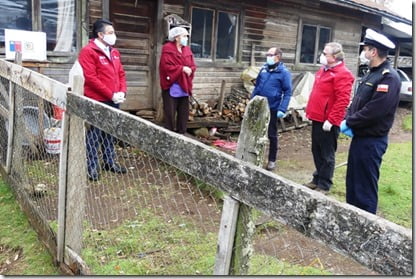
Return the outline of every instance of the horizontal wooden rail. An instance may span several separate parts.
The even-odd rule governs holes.
[[[413,273],[413,253],[412,234],[411,230],[392,223],[382,218],[326,196],[263,169],[237,159],[232,156],[184,136],[174,133],[133,115],[110,107],[82,96],[68,94],[68,112],[87,120],[91,124],[139,148],[157,158],[193,176],[222,190],[235,199],[262,211],[273,218],[293,227],[304,234],[323,242],[333,248],[346,254],[372,269],[383,274],[396,275],[409,275]]]
[[[49,102],[64,109],[66,108],[66,93],[69,87],[62,83],[52,79],[46,76],[14,63],[9,62],[3,59],[0,59],[0,76],[5,78],[11,81],[17,85],[35,94]]]

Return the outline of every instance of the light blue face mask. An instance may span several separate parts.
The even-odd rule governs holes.
[[[188,40],[188,38],[186,37],[182,37],[180,41],[180,44],[183,46],[187,46]]]
[[[266,61],[267,64],[270,65],[270,66],[275,64],[276,63],[275,60],[275,56],[267,56]]]

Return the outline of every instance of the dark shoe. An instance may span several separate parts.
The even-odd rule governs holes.
[[[109,171],[116,173],[120,173],[120,174],[122,173],[123,174],[127,172],[127,169],[124,167],[117,164],[114,164],[111,166],[107,164],[104,164],[103,167],[104,170]]]
[[[89,180],[92,181],[98,181],[99,179],[99,173],[96,171],[89,171],[87,175]]]
[[[329,192],[329,190],[325,190],[318,187],[314,190],[321,193],[325,195],[327,195]]]
[[[309,188],[315,190],[313,189],[317,189],[318,186],[314,183],[312,182],[313,181],[309,182],[303,185]]]

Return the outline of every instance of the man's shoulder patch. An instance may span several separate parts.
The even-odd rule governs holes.
[[[388,92],[389,86],[388,84],[379,84],[377,87],[376,91],[378,92],[382,92],[384,93]]]
[[[384,75],[390,73],[390,70],[389,69],[385,69],[382,71],[382,75]]]

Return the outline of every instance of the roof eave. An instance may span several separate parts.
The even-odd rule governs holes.
[[[412,25],[412,21],[406,18],[390,13],[386,11],[380,10],[376,8],[363,5],[350,0],[321,0],[319,1],[342,6],[349,8],[354,8],[363,11],[363,12],[378,15],[392,20],[397,22],[401,22],[407,24]]]

